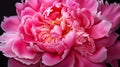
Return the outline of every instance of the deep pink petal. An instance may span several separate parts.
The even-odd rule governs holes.
[[[5,17],[4,20],[1,25],[2,29],[6,32],[17,32],[20,22],[20,21],[17,16],[13,16],[9,17]]]
[[[68,53],[68,50],[64,51],[64,54],[63,55],[55,54],[57,53],[52,54],[48,53],[44,53],[42,57],[42,63],[49,66],[53,66],[53,65],[57,64],[63,60],[64,60],[64,59]],[[52,60],[52,61],[51,62],[51,60]]]
[[[90,55],[88,56],[89,60],[95,63],[100,63],[104,61],[107,57],[107,49],[104,47],[103,47],[100,49],[92,55]]]
[[[83,57],[79,54],[77,53],[75,54],[76,56],[75,66],[73,67],[105,67],[105,65],[103,64],[97,64],[92,62],[88,60],[84,57]]]
[[[101,6],[105,7],[101,9],[102,15],[110,21],[111,21],[112,25],[112,30],[115,31],[120,23],[119,20],[120,22],[120,5],[116,3],[112,3],[114,4],[107,5],[107,4]],[[102,4],[103,4],[103,3],[102,2]]]
[[[15,54],[15,55],[19,57],[17,58],[21,58],[32,59],[35,57],[36,53],[31,47],[30,49],[30,44],[28,43],[26,43],[20,39],[16,39],[16,42],[15,40],[13,47],[12,45],[12,50]],[[32,45],[32,44],[31,43],[31,45]]]
[[[38,63],[30,65],[23,64],[18,61],[17,61],[13,59],[9,59],[8,62],[8,67],[40,67],[40,63]]]
[[[95,43],[97,47],[108,47],[112,46],[118,37],[119,35],[116,33],[112,33],[114,34],[110,34],[110,35],[100,39],[95,40]]]
[[[24,3],[17,3],[15,4],[16,8],[16,11],[19,17],[21,16],[21,12],[25,7]]]
[[[108,48],[108,59],[106,60],[110,61],[116,59],[120,59],[120,42],[118,40],[114,45]]]
[[[90,36],[94,39],[103,38],[101,37],[107,36],[110,30],[112,25],[109,21],[103,20],[101,22],[93,26],[89,31]]]
[[[80,8],[86,8],[87,9],[94,14],[97,12],[98,4],[97,0],[75,0],[80,4]],[[86,3],[87,3],[87,4],[86,5]]]

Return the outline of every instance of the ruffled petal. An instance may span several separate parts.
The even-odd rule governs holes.
[[[94,39],[103,38],[101,37],[107,36],[110,30],[112,25],[109,21],[105,20],[102,20],[101,22],[93,26],[89,31],[90,36]]]
[[[100,49],[92,55],[89,55],[88,58],[89,60],[95,63],[100,63],[104,61],[107,57],[107,49],[104,47],[103,47]]]
[[[5,17],[4,20],[1,25],[2,29],[6,32],[17,32],[20,22],[20,21],[17,16],[13,16],[9,17]]]
[[[19,62],[13,59],[9,59],[8,62],[8,67],[40,67],[40,64],[38,63],[30,65],[26,65]]]

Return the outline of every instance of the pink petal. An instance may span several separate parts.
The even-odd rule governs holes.
[[[114,30],[115,31],[120,23],[119,24],[120,18],[120,5],[116,3],[114,3],[110,5],[104,5],[105,8],[100,11],[102,11],[102,15],[110,21],[111,21],[112,25],[112,30]]]
[[[97,0],[75,0],[80,4],[80,8],[86,8],[87,9],[94,14],[97,12],[98,4]],[[87,4],[86,5],[86,3],[87,3]]]
[[[40,53],[36,54],[36,55],[33,59],[21,58],[17,58],[17,57],[13,59],[17,59],[15,60],[19,61],[24,64],[28,65],[35,64],[39,62],[42,63],[40,62],[42,57],[42,53]]]
[[[21,16],[29,15],[32,16],[36,13],[36,11],[29,7],[26,7],[25,9],[21,11]]]
[[[120,42],[118,40],[114,45],[108,48],[108,59],[106,60],[110,61],[116,59],[120,59]]]
[[[53,2],[55,2],[55,0],[44,0],[44,3],[47,4],[48,6],[51,6],[53,4]],[[57,0],[56,0],[57,1]]]
[[[67,57],[62,61],[56,65],[51,67],[74,67],[75,61],[75,57],[73,52],[69,52],[71,53],[67,55],[69,56],[65,56]]]
[[[13,59],[9,59],[8,62],[8,67],[40,67],[40,64],[39,63],[30,65],[26,65],[19,62]]]
[[[52,66],[59,63],[60,62],[65,58],[68,53],[68,50],[64,51],[64,53],[65,54],[61,55],[54,53],[52,54],[48,53],[44,53],[42,57],[42,63],[48,66]],[[51,62],[51,60],[52,60],[52,61]]]
[[[75,54],[76,56],[75,66],[73,67],[107,67],[103,64],[98,64],[91,62],[85,58],[80,55],[80,54],[77,53]]]
[[[75,39],[74,41],[75,37],[75,31],[70,31],[70,33],[69,31],[63,40],[65,44],[68,48],[71,48],[73,46]]]
[[[1,25],[2,29],[6,32],[17,32],[19,24],[20,24],[20,21],[17,16],[12,16],[10,17],[5,17],[4,20]]]
[[[26,43],[20,39],[16,39],[16,42],[15,40],[13,47],[12,45],[12,50],[15,54],[17,56],[20,58],[33,59],[35,57],[36,53],[33,49],[30,48],[30,44],[28,43]]]
[[[112,46],[118,37],[119,35],[116,33],[112,33],[114,34],[110,34],[110,35],[100,39],[95,40],[95,43],[97,47],[108,47]]]
[[[17,35],[18,34],[5,33],[1,36],[0,37],[0,43],[1,41],[0,46],[0,51],[2,51],[5,56],[8,57],[15,57],[15,55],[12,51],[11,49],[13,45],[15,39],[18,38]],[[14,37],[16,38],[13,38]]]
[[[110,30],[112,25],[109,21],[103,20],[101,22],[93,26],[89,31],[90,36],[94,39],[103,38],[101,37],[107,36]]]
[[[21,16],[21,12],[25,7],[26,6],[22,3],[17,3],[15,4],[16,8],[16,11],[19,17]]]
[[[42,0],[26,0],[25,3],[26,6],[29,6],[37,11],[38,11],[42,2]]]
[[[90,55],[88,56],[89,60],[95,63],[100,63],[104,61],[107,57],[107,49],[104,47],[103,47],[100,49],[92,55]]]

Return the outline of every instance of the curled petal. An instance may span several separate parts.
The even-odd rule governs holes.
[[[13,16],[9,17],[5,17],[4,20],[1,25],[2,29],[6,32],[17,32],[20,22],[20,21],[17,16]]]
[[[103,38],[101,37],[107,36],[110,30],[112,25],[109,21],[103,20],[101,22],[93,26],[89,31],[90,36],[94,39]]]

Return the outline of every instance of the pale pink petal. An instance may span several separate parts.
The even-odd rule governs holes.
[[[17,32],[20,22],[19,18],[16,16],[13,16],[9,17],[5,17],[3,22],[1,24],[2,29],[6,32]]]
[[[104,61],[107,57],[107,49],[104,47],[101,48],[96,52],[92,55],[89,55],[88,58],[89,60],[95,63],[100,63]]]
[[[63,55],[61,55],[54,53],[52,54],[48,53],[44,53],[42,57],[42,63],[48,66],[52,66],[59,63],[60,62],[65,59],[66,55],[68,54],[68,50],[65,50]],[[52,61],[51,62],[51,60],[52,60]]]
[[[78,53],[74,54],[76,55],[75,66],[73,67],[107,67],[105,65],[101,63],[99,64],[94,63],[90,61],[84,57],[83,57]]]
[[[9,59],[8,62],[8,67],[40,67],[40,64],[38,63],[30,65],[23,64],[18,61],[17,61],[13,59]]]
[[[116,33],[112,33],[114,34],[110,34],[110,35],[100,39],[95,40],[95,43],[97,47],[108,47],[112,46],[118,37],[119,35]]]
[[[114,45],[108,48],[108,56],[107,60],[110,61],[116,59],[120,59],[120,42],[118,40]]]
[[[13,53],[11,47],[12,49],[13,44],[15,39],[16,38],[18,38],[17,35],[18,34],[5,33],[1,36],[0,37],[0,51],[3,51],[3,54],[7,57],[15,57],[15,54]],[[13,37],[15,37],[15,38],[14,39]]]
[[[30,44],[28,43],[26,43],[20,39],[16,39],[16,42],[15,40],[13,47],[12,45],[12,50],[15,54],[15,55],[19,57],[17,58],[21,58],[32,59],[35,57],[36,53],[33,49],[30,48]]]
[[[101,12],[104,17],[110,21],[111,21],[112,25],[112,30],[115,31],[118,27],[119,23],[120,24],[119,20],[120,22],[120,5],[116,3],[115,3],[108,5],[104,5],[105,8],[101,10],[103,12]]]
[[[98,4],[97,0],[75,0],[80,4],[80,8],[86,8],[87,9],[94,14],[97,12]]]
[[[101,37],[107,36],[110,30],[112,25],[109,21],[103,20],[101,22],[93,26],[89,31],[90,36],[94,39],[103,38]]]

